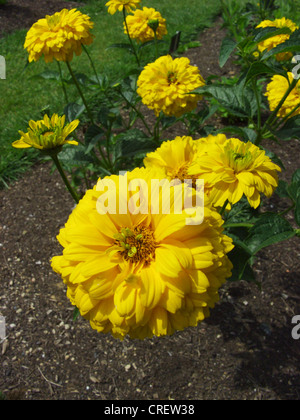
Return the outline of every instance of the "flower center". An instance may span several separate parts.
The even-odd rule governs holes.
[[[137,263],[141,262],[145,264],[145,265],[149,265],[155,256],[155,251],[157,244],[155,241],[153,232],[149,228],[141,226],[138,226],[132,229],[128,228],[122,228],[120,232],[115,237],[115,244],[123,250],[120,251],[125,260],[130,261],[133,263]]]
[[[167,77],[167,78],[169,85],[174,84],[177,82],[177,74],[171,71],[169,71]]]
[[[231,149],[227,150],[227,157],[229,166],[233,169],[235,173],[238,173],[246,169],[252,161],[252,155],[250,151],[244,148],[243,149],[239,148],[238,148],[234,150]]]

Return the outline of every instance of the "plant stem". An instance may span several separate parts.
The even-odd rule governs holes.
[[[145,126],[145,127],[150,135],[151,137],[152,135],[152,134],[151,130],[148,125],[142,113],[129,101],[128,100],[123,94],[122,91],[119,91],[119,92],[122,97],[127,103],[136,113],[142,121]]]
[[[286,120],[290,118],[295,111],[300,107],[300,102],[298,105],[293,108],[291,112],[287,114],[284,118],[278,121],[274,127],[275,130],[282,124],[286,122]]]
[[[123,8],[123,17],[126,30],[129,40],[130,44],[137,61],[138,67],[140,67],[140,60],[137,53],[131,38],[129,32],[129,30],[126,19],[126,11],[124,6]]]
[[[250,228],[254,226],[254,224],[252,223],[244,223],[240,222],[242,223],[226,223],[222,226],[225,228],[234,228],[243,227]]]
[[[84,104],[88,114],[89,118],[90,119],[92,124],[94,124],[94,122],[92,114],[87,103],[80,86],[78,81],[68,61],[66,61],[66,63],[72,78],[75,84],[81,98]]]
[[[67,92],[65,86],[65,82],[64,84],[63,78],[61,66],[59,61],[56,61],[58,66],[60,78],[63,91],[66,103],[67,105],[69,102]]]
[[[156,29],[154,32],[155,41],[155,45],[156,59],[158,59],[158,43]]]
[[[85,45],[82,45],[83,49],[88,57],[89,60],[92,68],[93,70],[99,85],[101,88],[101,83],[96,69],[93,61],[90,54],[89,54],[88,50]]]
[[[294,89],[297,84],[298,80],[294,79],[293,79],[292,83],[289,86],[286,92],[283,97],[267,120],[264,126],[263,130],[264,130],[269,126],[267,125],[272,125],[272,124],[276,118],[278,112],[293,89]]]
[[[223,215],[229,202],[228,198],[224,203],[222,208],[221,209],[219,213],[221,216]]]
[[[60,163],[58,158],[57,153],[54,153],[50,155],[55,164],[57,169],[61,176],[65,184],[71,195],[77,204],[79,202],[79,198],[77,194],[72,187],[68,180]]]

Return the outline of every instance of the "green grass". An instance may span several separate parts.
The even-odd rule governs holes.
[[[37,154],[13,149],[11,143],[19,138],[18,130],[26,130],[28,121],[32,119],[39,119],[42,115],[44,109],[48,109],[50,113],[56,112],[61,114],[66,104],[60,87],[56,82],[35,78],[39,73],[46,71],[57,71],[57,63],[46,64],[41,60],[26,66],[27,60],[27,53],[23,48],[26,30],[21,30],[0,39],[0,55],[4,56],[6,61],[6,80],[0,80],[0,95],[1,99],[0,112],[0,186],[2,178],[7,184],[10,178],[15,178],[22,164],[20,160],[26,152],[27,159],[23,159],[23,164],[29,164]],[[119,49],[107,49],[111,44],[127,42],[127,38],[123,32],[122,19],[122,13],[117,13],[112,16],[107,13],[104,0],[89,0],[86,5],[79,9],[84,13],[88,13],[95,24],[93,31],[95,39],[89,50],[99,72],[108,75],[111,80],[122,78],[123,74],[135,66],[134,56],[129,56],[127,51]],[[201,29],[212,24],[220,6],[219,0],[212,0],[208,2],[204,0],[161,0],[152,0],[148,2],[144,0],[143,6],[154,7],[167,19],[169,33],[165,43],[162,47],[167,53],[169,41],[176,31],[182,31],[182,41],[186,42],[194,38]],[[71,64],[75,71],[93,75],[85,54],[79,57],[75,57]],[[79,100],[74,88],[68,86],[69,101]],[[68,75],[66,68],[63,64],[64,76]],[[145,55],[146,61],[151,56]]]

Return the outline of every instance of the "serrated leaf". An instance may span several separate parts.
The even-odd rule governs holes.
[[[235,85],[231,86],[218,84],[213,84],[200,87],[196,89],[191,93],[205,94],[213,97],[225,108],[236,116],[243,118],[251,116],[254,116],[257,111],[257,106],[254,93],[252,90],[244,86],[243,84],[239,85]]]
[[[245,242],[246,245],[252,253],[253,256],[262,249],[273,244],[289,239],[295,236],[295,231],[287,220],[280,216],[275,214],[263,214],[258,220],[255,224],[250,230],[249,235],[246,239]]]

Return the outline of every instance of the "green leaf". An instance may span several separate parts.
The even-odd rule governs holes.
[[[86,147],[85,154],[89,154],[92,149],[98,144],[101,143],[101,140],[105,140],[104,131],[99,127],[94,125],[90,125],[85,135],[85,143]]]
[[[268,65],[262,62],[255,62],[253,63],[252,63],[247,73],[246,78],[246,83],[247,83],[255,77],[259,76],[263,74],[269,76],[277,74],[281,74],[286,77],[286,72],[281,68],[268,66]]]
[[[225,65],[233,51],[234,51],[237,45],[237,42],[229,38],[225,38],[222,43],[220,50],[219,59],[219,64],[221,68]]]
[[[300,141],[300,119],[299,115],[293,117],[288,119],[284,126],[281,129],[274,133],[279,139],[283,141],[287,141],[293,139],[299,139]]]
[[[262,59],[263,60],[267,59],[279,53],[292,52],[299,52],[300,50],[300,29],[298,29],[293,32],[288,40],[278,45],[274,48],[268,51],[263,54]]]
[[[277,35],[286,34],[291,34],[291,30],[287,27],[283,28],[267,27],[263,28],[259,28],[255,29],[254,34],[254,41],[258,43],[275,36]]]
[[[80,105],[76,103],[69,103],[64,109],[64,113],[68,122],[71,122],[78,118],[82,114],[85,109],[85,107],[84,105]]]
[[[137,129],[133,129],[119,135],[118,135],[116,140],[122,144],[122,157],[127,157],[136,156],[137,152],[142,153],[146,153],[154,150],[155,144],[151,138],[147,137],[143,131]]]
[[[229,259],[233,265],[231,278],[228,280],[232,282],[243,280],[250,282],[256,282],[255,275],[251,267],[253,263],[253,257],[251,253],[247,248],[238,238],[234,237],[234,235],[230,235],[233,239],[235,247],[228,255]]]
[[[41,78],[45,80],[61,81],[60,80],[60,76],[59,72],[55,71],[47,70],[45,71],[40,73],[36,75],[32,76],[32,79],[36,79]]]
[[[211,84],[213,85],[208,85],[198,88],[190,93],[196,93],[202,95],[206,95],[214,97],[221,105],[233,114],[238,117],[245,118],[245,117],[254,116],[257,111],[257,107],[254,92],[250,89],[244,86],[243,84],[239,85],[235,85],[231,86],[218,84]]]
[[[288,198],[290,197],[288,193],[288,183],[286,181],[280,180],[278,182],[278,186],[275,191],[278,196],[282,198]]]
[[[80,314],[80,312],[78,308],[76,306],[73,312],[73,321],[76,321],[78,317]]]
[[[299,227],[300,225],[300,189],[298,189],[298,192],[295,203],[295,211],[294,213],[296,222]]]
[[[253,256],[262,249],[273,244],[292,238],[295,234],[294,230],[288,221],[279,215],[270,213],[261,215],[257,222],[255,224],[250,230],[249,235],[245,240],[245,244],[249,249]]]

